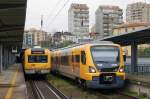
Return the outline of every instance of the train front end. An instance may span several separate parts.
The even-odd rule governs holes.
[[[50,55],[51,55],[49,50],[48,49],[36,48],[32,48],[34,49],[30,49],[26,51],[25,56],[25,61],[24,70],[26,75],[37,74],[45,75],[49,73],[50,73],[50,67],[51,69],[50,62]]]
[[[120,46],[115,44],[113,45],[99,45],[91,46],[90,48],[91,58],[92,62],[88,64],[92,64],[89,67],[89,73],[86,73],[86,76],[88,80],[86,80],[86,83],[88,87],[96,89],[107,89],[118,88],[122,88],[124,86],[125,78],[124,65],[124,61],[123,52]]]

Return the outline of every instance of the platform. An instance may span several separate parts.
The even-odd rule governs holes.
[[[10,67],[6,70],[2,71],[2,73],[0,73],[0,99],[27,99],[27,93],[26,86],[23,73],[22,70],[22,68],[20,64],[15,64],[11,66],[8,66]]]
[[[127,90],[131,91],[132,92],[143,93],[150,97],[150,81],[149,77],[150,79],[149,75],[138,75],[140,74],[137,75],[133,74],[135,75],[131,74],[128,74],[126,75],[127,79],[127,84],[129,85],[126,86]]]
[[[126,74],[127,80],[129,80],[131,82],[137,82],[137,84],[140,84],[149,85],[150,88],[150,81],[149,77],[150,79],[150,75],[140,75],[130,74]]]

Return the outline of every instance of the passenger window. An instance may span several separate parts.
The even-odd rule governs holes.
[[[80,56],[79,55],[75,55],[75,59],[78,64],[80,61]]]
[[[82,64],[86,64],[86,56],[85,51],[81,51],[81,60]]]

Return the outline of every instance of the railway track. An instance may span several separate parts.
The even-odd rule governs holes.
[[[28,98],[29,99],[70,99],[66,96],[60,91],[48,82],[46,81],[27,81],[26,84],[27,84]]]
[[[102,92],[98,93],[99,99],[139,99],[136,97],[130,96],[125,94],[121,92],[116,92],[116,90],[114,94],[114,92],[110,93],[109,91],[109,93],[105,92],[104,93]]]

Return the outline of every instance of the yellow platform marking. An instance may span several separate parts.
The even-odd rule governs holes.
[[[7,92],[6,97],[5,95],[5,99],[11,99],[13,88],[14,87],[10,87]],[[18,72],[18,67],[17,70],[14,75],[11,81],[11,85],[15,85],[16,79]]]

